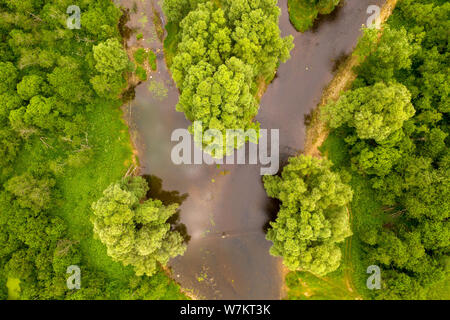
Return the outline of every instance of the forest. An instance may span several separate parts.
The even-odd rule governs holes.
[[[121,93],[126,87],[128,74],[134,69],[123,47],[119,25],[124,13],[109,0],[94,1],[86,0],[78,2],[81,9],[81,29],[68,29],[66,9],[73,2],[57,0],[42,1],[30,0],[20,1],[0,0],[0,151],[1,155],[0,194],[0,299],[6,299],[13,291],[15,299],[186,299],[177,286],[161,268],[171,256],[184,252],[180,235],[172,232],[165,220],[174,213],[175,207],[166,208],[159,202],[150,199],[144,204],[135,203],[145,198],[148,187],[145,180],[123,178],[133,160],[127,127],[121,119]],[[69,290],[66,284],[67,269],[71,264],[81,267],[83,285],[80,290]],[[118,253],[118,243],[124,245],[136,237],[140,239],[136,245]],[[119,220],[119,211],[126,215]],[[94,233],[107,247],[94,237]],[[133,220],[140,228],[133,227]],[[121,239],[113,238],[116,233]]]

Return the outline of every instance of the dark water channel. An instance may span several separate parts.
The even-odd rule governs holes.
[[[177,143],[170,140],[174,129],[187,128],[190,124],[181,113],[174,111],[178,98],[178,92],[166,68],[161,44],[158,40],[152,22],[154,9],[160,14],[159,4],[148,1],[136,1],[137,5],[128,25],[144,33],[143,45],[158,50],[158,71],[152,74],[152,78],[137,87],[135,99],[130,103],[127,114],[130,118],[143,174],[151,175],[156,194],[164,196],[167,203],[174,199],[182,203],[180,209],[180,220],[185,226],[190,238],[185,255],[174,259],[170,262],[175,280],[201,298],[216,299],[281,299],[282,293],[281,260],[269,255],[270,242],[265,239],[265,226],[277,211],[276,204],[267,197],[262,185],[259,165],[224,165],[218,168],[214,165],[174,165],[171,160],[171,150]],[[257,119],[265,129],[279,129],[281,161],[302,150],[305,136],[304,118],[319,102],[322,90],[332,78],[332,71],[337,60],[351,52],[360,34],[361,25],[368,19],[367,7],[372,4],[382,5],[383,0],[346,0],[343,6],[330,16],[321,19],[313,31],[302,34],[296,32],[290,24],[287,11],[287,0],[279,0],[282,11],[280,26],[283,37],[291,33],[295,38],[295,47],[288,62],[280,66],[276,77],[261,100],[261,107]],[[124,5],[132,9],[134,1],[120,1]],[[128,45],[134,45],[136,41],[132,35]]]

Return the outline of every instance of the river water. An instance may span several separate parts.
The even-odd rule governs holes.
[[[170,261],[174,279],[201,299],[279,299],[283,297],[283,287],[281,259],[269,256],[270,241],[265,240],[265,228],[277,211],[277,203],[267,197],[262,184],[259,165],[225,165],[218,168],[214,165],[174,165],[171,160],[171,150],[178,143],[170,141],[174,129],[187,128],[190,124],[181,113],[175,111],[178,93],[165,64],[161,43],[157,40],[152,22],[153,8],[162,16],[158,3],[149,1],[136,1],[138,9],[131,13],[130,27],[139,29],[145,36],[139,45],[158,50],[158,71],[152,74],[152,78],[136,87],[136,97],[129,105],[126,112],[138,151],[142,174],[151,175],[153,196],[162,198],[167,203],[175,201],[180,203],[180,223],[184,224],[189,238],[186,254]],[[295,47],[288,62],[280,66],[275,79],[261,99],[261,106],[257,119],[263,129],[279,129],[281,161],[301,151],[305,137],[304,119],[319,102],[323,88],[331,81],[335,64],[341,57],[350,54],[360,34],[360,28],[369,16],[366,11],[369,5],[382,5],[383,0],[348,0],[331,15],[320,19],[314,30],[300,34],[290,24],[287,9],[287,0],[278,0],[281,10],[280,27],[283,36],[291,34],[295,37]],[[132,8],[133,1],[123,0],[122,5]],[[128,45],[135,45],[137,40],[131,36]]]

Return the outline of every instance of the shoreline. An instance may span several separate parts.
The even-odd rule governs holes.
[[[357,76],[353,71],[353,68],[359,65],[358,57],[354,56],[352,52],[339,66],[331,82],[324,88],[320,102],[311,113],[311,121],[306,128],[306,136],[305,141],[304,154],[319,158],[322,158],[319,148],[327,138],[329,133],[329,129],[324,121],[320,119],[320,109],[327,104],[330,100],[337,101],[340,97],[342,93],[348,90]],[[379,20],[382,31],[383,25],[390,16],[395,8],[398,0],[387,0],[381,9]]]

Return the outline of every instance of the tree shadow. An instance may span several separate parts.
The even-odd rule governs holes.
[[[143,178],[147,181],[149,188],[146,197],[159,200],[166,206],[174,204],[181,205],[186,200],[189,195],[186,193],[181,195],[179,191],[169,191],[163,190],[162,185],[162,179],[156,176],[152,175],[144,175]],[[180,222],[180,214],[181,210],[177,209],[175,214],[169,218],[167,222],[170,223],[171,227],[173,231],[178,231],[182,236],[186,244],[190,241],[191,237],[188,233],[186,225]]]
[[[322,24],[334,21],[334,20],[338,19],[339,15],[341,12],[345,4],[345,1],[341,1],[334,9],[331,13],[327,14],[319,14],[317,18],[314,22],[312,27],[311,30],[312,33],[316,33],[319,29]]]

